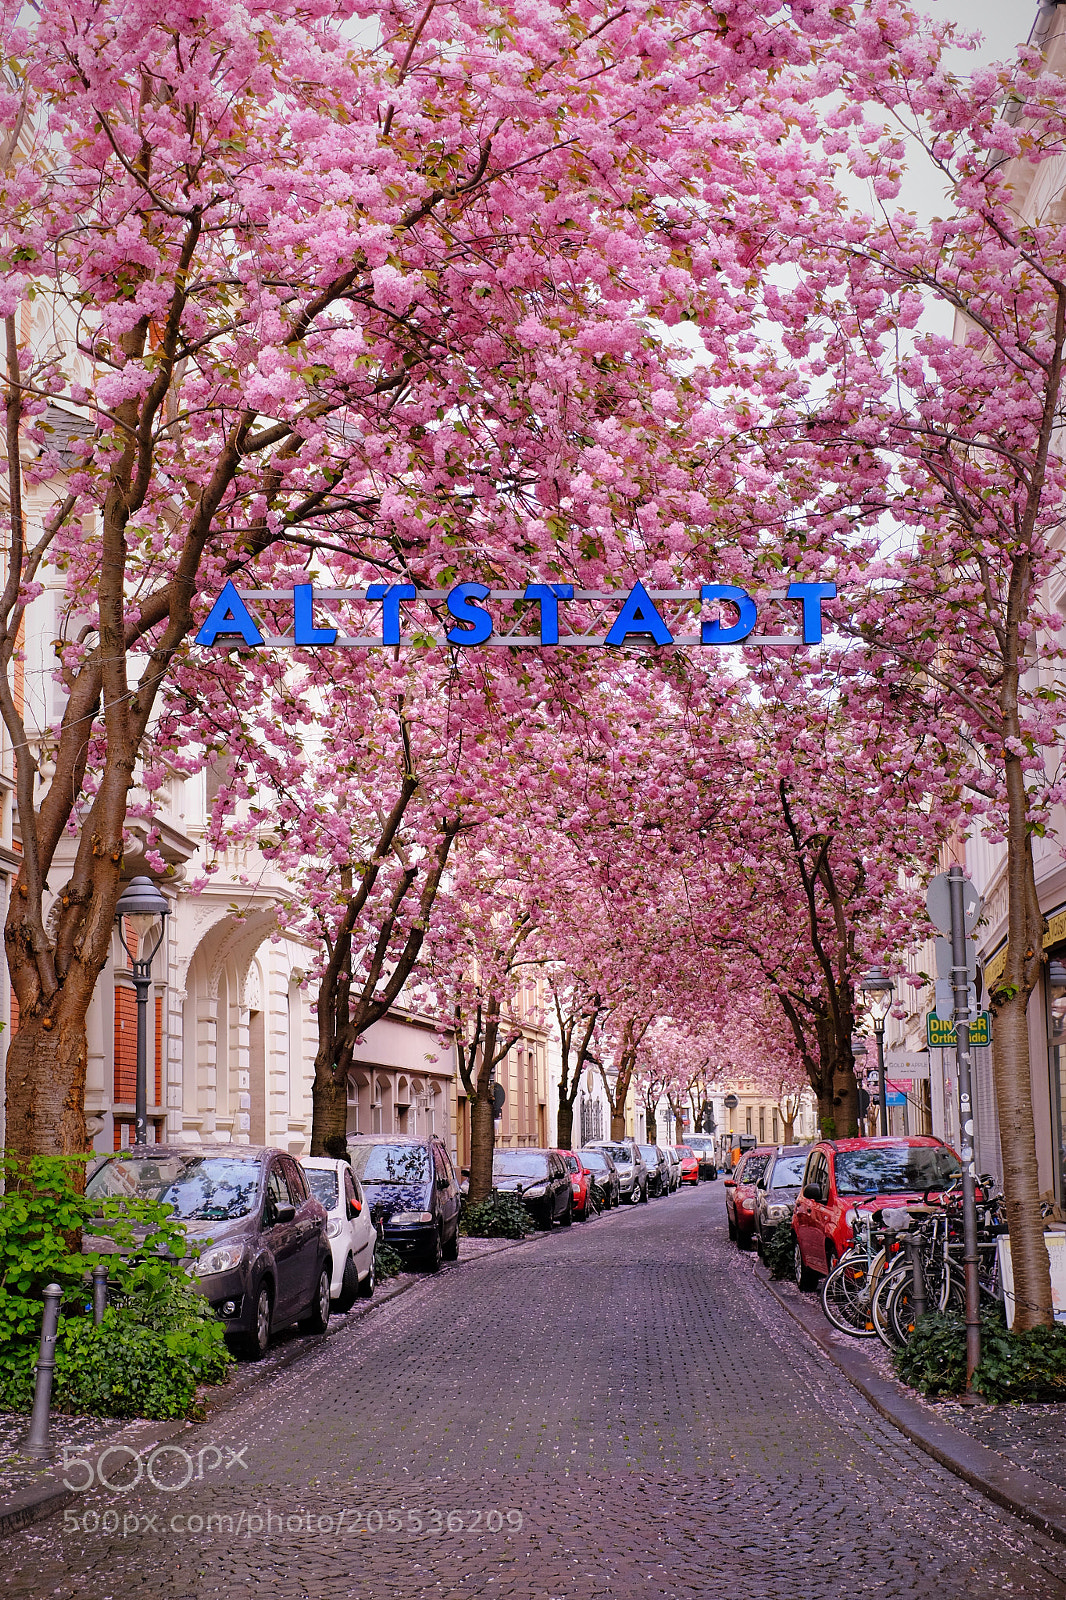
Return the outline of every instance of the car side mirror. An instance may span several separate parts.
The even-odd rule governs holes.
[[[820,1203],[822,1199],[822,1193],[820,1187],[815,1184],[806,1184],[802,1191],[803,1198]]]
[[[349,1201],[349,1218],[360,1215],[362,1210],[362,1204],[359,1200]]]
[[[449,1180],[446,1174],[438,1174],[436,1181],[438,1189],[444,1189],[448,1188]]]
[[[292,1203],[276,1205],[273,1210],[273,1219],[274,1224],[287,1223],[295,1221],[296,1209]]]

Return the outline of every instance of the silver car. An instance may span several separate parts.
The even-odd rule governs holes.
[[[611,1156],[618,1174],[620,1198],[633,1203],[647,1202],[648,1196],[648,1171],[637,1147],[631,1140],[619,1141],[602,1140],[590,1142],[588,1147],[601,1149]]]

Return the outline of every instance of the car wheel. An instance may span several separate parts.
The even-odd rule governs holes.
[[[425,1270],[431,1273],[439,1272],[443,1259],[443,1252],[441,1232],[437,1227],[434,1231],[433,1240],[426,1248],[422,1263]]]
[[[443,1247],[443,1259],[450,1261],[454,1261],[458,1259],[459,1253],[459,1227],[457,1218],[455,1224],[452,1238],[448,1244]]]
[[[801,1291],[810,1292],[816,1287],[817,1277],[805,1264],[798,1239],[794,1234],[794,1245],[793,1272],[794,1280]]]
[[[572,1197],[568,1197],[566,1209],[563,1215],[560,1219],[561,1226],[568,1228],[572,1225],[573,1219],[573,1210]]]
[[[330,1279],[326,1268],[322,1267],[319,1272],[314,1299],[308,1311],[298,1324],[301,1333],[308,1335],[318,1335],[324,1333],[328,1326],[330,1310]]]
[[[358,1270],[353,1257],[350,1252],[346,1260],[339,1293],[333,1308],[339,1313],[346,1313],[354,1303],[359,1290]]]
[[[359,1282],[358,1293],[362,1298],[370,1299],[373,1295],[376,1285],[376,1262],[374,1253],[372,1251],[369,1270],[363,1279]]]
[[[270,1342],[272,1323],[272,1300],[269,1285],[264,1282],[259,1285],[256,1295],[255,1322],[251,1332],[241,1337],[239,1344],[240,1353],[250,1360],[258,1360],[265,1356]]]

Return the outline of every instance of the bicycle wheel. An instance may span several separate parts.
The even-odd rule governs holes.
[[[829,1321],[839,1330],[857,1337],[867,1337],[876,1335],[870,1312],[869,1269],[865,1255],[852,1257],[846,1254],[824,1280],[821,1292],[823,1309]]]
[[[894,1332],[888,1323],[888,1309],[890,1298],[905,1274],[909,1275],[909,1269],[905,1263],[885,1271],[880,1277],[871,1297],[871,1316],[876,1332],[886,1346],[890,1347],[895,1343]]]

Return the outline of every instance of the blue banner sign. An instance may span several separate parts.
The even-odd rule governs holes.
[[[459,583],[448,590],[421,590],[410,584],[373,583],[364,589],[319,589],[299,583],[290,590],[239,590],[228,581],[195,637],[197,645],[364,648],[406,645],[581,647],[738,645],[795,647],[822,643],[822,602],[837,595],[832,583],[796,582],[755,599],[743,588],[730,584],[708,584],[685,590],[649,590],[638,581],[626,595],[575,589],[573,585],[531,583],[521,590],[492,589],[478,582]],[[372,608],[378,629],[373,634],[343,632],[344,611],[351,606]],[[790,631],[755,633],[761,612]],[[700,616],[703,605],[718,605],[724,614],[710,620]],[[291,619],[291,632],[273,632]]]

